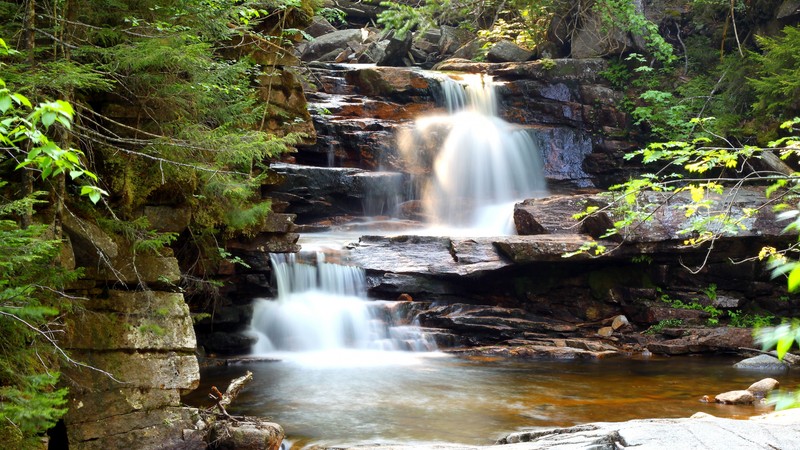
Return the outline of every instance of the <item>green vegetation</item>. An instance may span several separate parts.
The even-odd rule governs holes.
[[[197,284],[228,254],[219,250],[220,239],[256,232],[271,206],[261,199],[260,189],[269,182],[268,160],[289,151],[304,137],[294,130],[299,117],[275,100],[282,78],[273,65],[280,48],[293,40],[314,12],[311,1],[281,0],[274,2],[228,0],[106,1],[0,2],[0,188],[0,439],[7,448],[39,448],[41,435],[65,413],[66,391],[58,385],[60,364],[79,364],[62,351],[57,338],[62,331],[61,314],[71,309],[74,300],[63,292],[81,273],[61,268],[62,219],[67,214],[93,218],[107,232],[131,243],[130,253],[160,253],[166,245],[196,257],[186,263]],[[141,215],[143,205],[179,205],[192,209],[188,235],[155,232]],[[156,325],[144,324],[139,331],[161,335],[167,331]]]
[[[715,326],[719,324],[719,318],[723,315],[723,311],[711,305],[703,305],[696,301],[687,302],[677,299],[671,299],[665,293],[660,300],[668,304],[671,308],[694,310],[702,311],[710,315],[707,321],[707,326]]]
[[[644,331],[644,334],[649,335],[653,335],[661,333],[665,328],[679,327],[684,326],[684,321],[681,319],[666,319],[660,321],[656,324],[650,327]]]

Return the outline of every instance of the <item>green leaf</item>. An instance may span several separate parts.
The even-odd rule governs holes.
[[[800,286],[800,266],[796,266],[790,271],[788,279],[788,290],[791,292],[795,292]]]
[[[5,113],[12,105],[12,99],[10,95],[6,92],[0,92],[0,113]]]
[[[54,111],[46,110],[42,115],[41,119],[42,123],[46,128],[52,125],[55,121],[57,117],[57,115]]]

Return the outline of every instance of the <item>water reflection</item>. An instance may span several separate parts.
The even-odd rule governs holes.
[[[451,357],[406,353],[370,364],[351,364],[341,356],[334,365],[308,356],[276,362],[254,363],[209,371],[204,376],[204,383],[223,384],[247,370],[254,371],[255,380],[240,396],[231,409],[232,413],[268,416],[285,428],[288,437],[299,447],[306,443],[403,442],[452,442],[477,445],[492,443],[496,438],[521,428],[543,426],[565,426],[594,421],[616,421],[652,417],[687,417],[698,411],[724,417],[745,417],[767,411],[766,407],[751,407],[705,404],[698,401],[704,395],[745,388],[764,376],[732,369],[732,359],[676,358],[641,361],[615,359],[596,362],[536,362],[468,361]],[[783,386],[794,387],[799,378],[794,373],[778,377]],[[200,388],[196,395],[199,402],[208,389]]]

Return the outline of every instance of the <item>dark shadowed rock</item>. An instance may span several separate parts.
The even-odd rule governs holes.
[[[576,330],[575,326],[567,323],[543,319],[520,309],[481,305],[452,304],[432,307],[420,313],[417,318],[421,324],[427,327],[447,329],[459,335],[466,336],[469,340],[471,345],[484,345],[521,338],[538,333],[554,333],[572,332]]]
[[[738,352],[740,348],[753,348],[753,339],[750,329],[726,327],[724,328],[678,328],[672,329],[677,337],[647,344],[647,349],[653,353],[674,355],[681,354],[716,352]]]
[[[319,16],[314,16],[312,19],[312,23],[304,30],[307,34],[315,38],[328,34],[332,33],[336,31],[335,27],[331,25],[329,21],[323,17]]]
[[[513,42],[506,40],[501,40],[492,46],[487,53],[487,60],[494,62],[523,62],[528,60],[533,57],[534,52],[523,48]]]
[[[144,206],[144,215],[148,220],[151,227],[161,232],[170,232],[179,233],[185,230],[191,220],[191,208],[187,207],[157,206]]]
[[[208,353],[233,354],[248,354],[258,338],[250,334],[237,333],[215,332],[214,333],[199,336],[198,344],[203,346]]]

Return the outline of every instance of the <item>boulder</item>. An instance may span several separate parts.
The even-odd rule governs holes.
[[[608,326],[607,327],[603,327],[598,330],[597,334],[602,337],[609,337],[613,335],[614,331],[613,327]]]
[[[734,364],[734,367],[738,369],[749,370],[763,372],[784,372],[788,370],[789,366],[775,357],[768,355],[759,355],[754,357],[748,358]]]
[[[452,54],[453,58],[456,58],[470,60],[477,58],[481,51],[483,46],[483,41],[479,39],[473,39],[460,47]]]
[[[630,325],[630,324],[626,316],[622,315],[617,315],[612,321],[611,328],[615,331],[619,330]]]
[[[373,43],[363,52],[365,56],[378,66],[406,66],[408,61],[408,54],[411,48],[412,38],[411,34],[407,33],[405,37],[401,39],[396,37],[395,32],[391,32],[385,37]]]
[[[214,448],[220,450],[278,450],[282,448],[282,443],[285,436],[283,429],[280,425],[256,418],[247,418],[246,420],[234,422],[230,421],[217,421],[212,425],[209,435],[209,441],[214,443]]]
[[[534,56],[534,52],[521,47],[513,42],[506,40],[502,40],[492,45],[487,54],[487,60],[491,62],[523,62],[528,60]]]
[[[778,381],[772,378],[765,378],[754,383],[746,390],[750,392],[756,397],[763,398],[767,394],[778,387],[780,384]]]
[[[301,55],[302,62],[317,61],[322,59],[325,55],[336,54],[347,48],[350,41],[363,42],[364,37],[362,29],[346,29],[344,30],[338,30],[321,36],[308,43]]]
[[[729,404],[752,404],[755,400],[753,393],[747,390],[738,390],[736,391],[731,391],[723,393],[716,395],[715,400],[716,403]]]
[[[446,55],[454,53],[458,49],[470,41],[474,39],[475,35],[471,32],[463,28],[448,26],[441,26],[441,36],[439,40],[439,50],[441,55]]]

